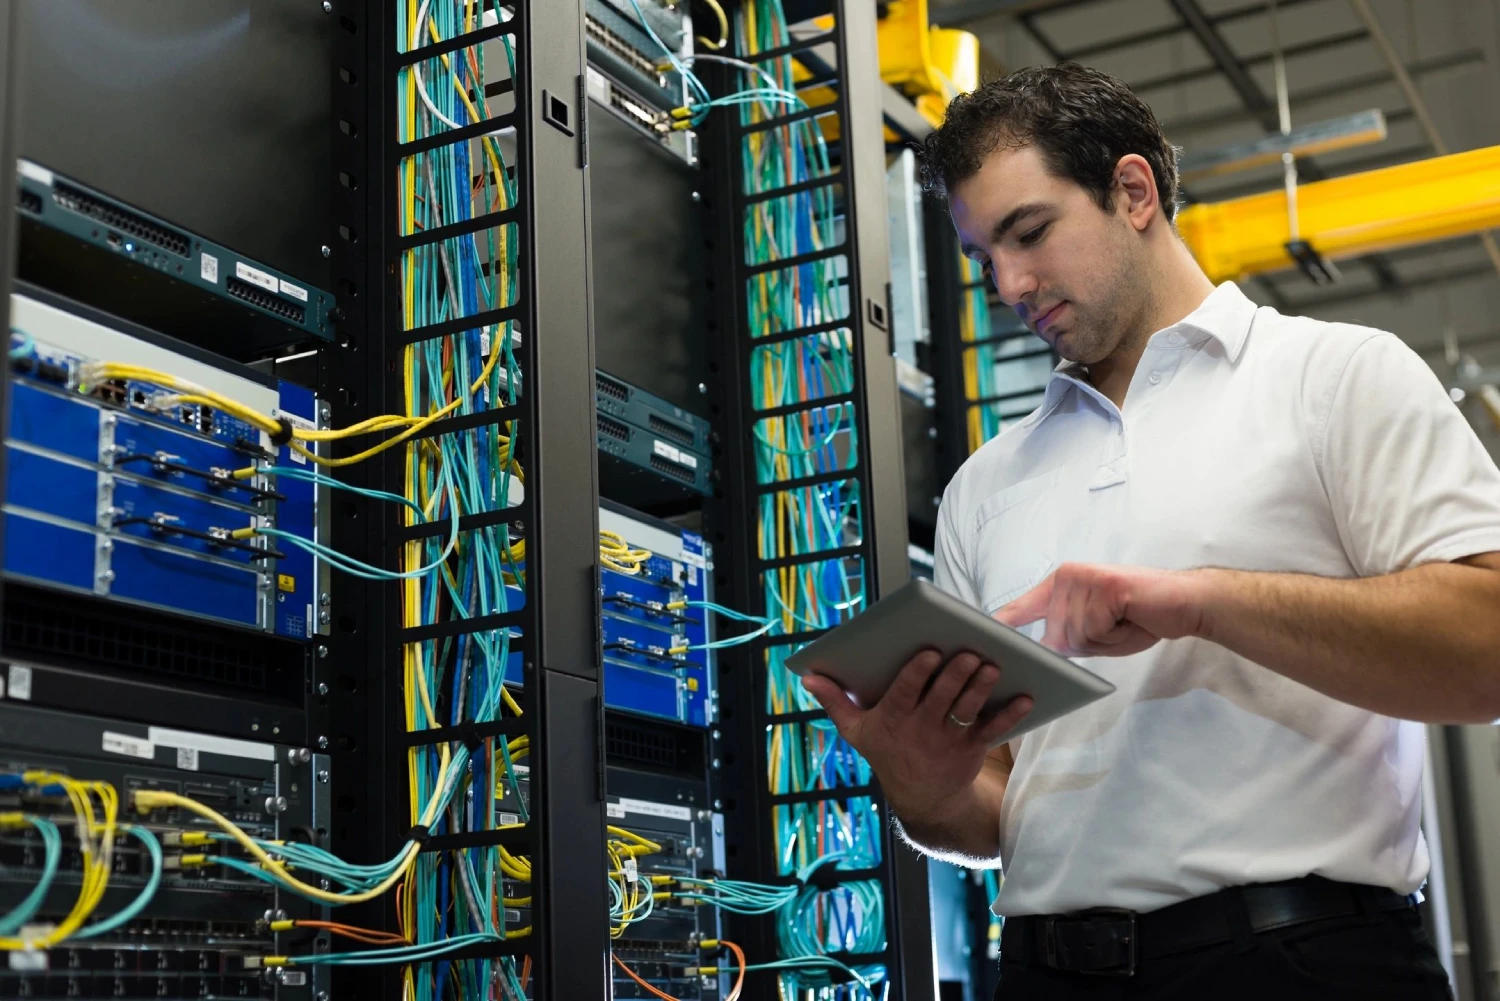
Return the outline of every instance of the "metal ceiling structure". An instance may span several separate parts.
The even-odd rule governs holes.
[[[1384,111],[1391,134],[1380,144],[1297,161],[1304,183],[1426,158],[1437,153],[1366,25],[1342,0],[1064,0],[930,0],[932,23],[974,31],[988,56],[1006,67],[1070,60],[1097,66],[1122,78],[1155,109],[1170,138],[1189,150],[1217,147],[1279,130],[1269,35],[1271,8],[1276,8],[1293,115],[1300,123],[1372,106]],[[1279,309],[1343,319],[1406,321],[1415,329],[1397,331],[1430,356],[1442,341],[1438,320],[1495,364],[1500,358],[1492,317],[1500,306],[1500,281],[1478,238],[1466,237],[1438,245],[1372,255],[1345,263],[1342,283],[1320,290],[1295,270],[1258,277],[1246,291]],[[1421,85],[1439,118],[1445,144],[1461,150],[1500,143],[1500,102],[1472,100],[1477,94],[1500,92],[1500,0],[1479,4],[1457,0],[1374,0],[1375,13],[1394,40],[1406,73]],[[1219,201],[1278,187],[1279,168],[1199,181],[1184,195],[1190,200]]]

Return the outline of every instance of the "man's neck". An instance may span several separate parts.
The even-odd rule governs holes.
[[[1110,356],[1089,366],[1087,370],[1091,384],[1121,409],[1129,386],[1150,338],[1156,332],[1178,323],[1201,305],[1216,288],[1180,243],[1168,257],[1165,267],[1154,283],[1154,293],[1147,301],[1140,317],[1131,324],[1131,329]]]

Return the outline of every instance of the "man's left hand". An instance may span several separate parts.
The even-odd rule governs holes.
[[[1065,563],[1030,591],[994,612],[994,619],[1014,628],[1045,618],[1046,628],[1041,643],[1065,656],[1127,656],[1146,650],[1161,640],[1203,635],[1205,571],[1171,571],[1131,567]]]

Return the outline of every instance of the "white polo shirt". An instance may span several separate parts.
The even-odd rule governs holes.
[[[1500,473],[1429,367],[1393,334],[1283,315],[1252,303],[1233,283],[1224,283],[1183,321],[1152,336],[1127,393],[1123,413],[1065,364],[1051,377],[1041,408],[976,451],[948,486],[939,514],[935,573],[938,585],[989,613],[1023,593],[1063,562],[1294,572],[1332,577],[1371,576],[1500,549]],[[1021,738],[1000,818],[1005,881],[995,908],[1009,916],[1109,906],[1148,911],[1228,886],[1308,875],[1414,891],[1426,877],[1429,856],[1419,828],[1425,729],[1341,703],[1207,641],[1181,638],[1132,657],[1078,660],[1118,686],[1114,694]]]

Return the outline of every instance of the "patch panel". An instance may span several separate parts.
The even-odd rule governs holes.
[[[267,922],[273,916],[321,919],[325,911],[231,866],[183,864],[184,850],[216,857],[242,857],[238,846],[218,839],[185,850],[182,839],[218,833],[211,822],[178,808],[138,811],[131,797],[138,790],[168,791],[188,796],[228,817],[252,837],[322,842],[329,812],[326,758],[299,747],[247,741],[47,710],[16,702],[0,702],[0,801],[0,812],[19,811],[57,824],[63,844],[56,873],[31,924],[57,923],[79,896],[82,865],[72,805],[60,790],[14,781],[21,774],[36,769],[109,784],[120,794],[120,822],[145,828],[161,848],[159,887],[130,919],[106,930],[100,923],[124,911],[147,890],[157,865],[141,839],[122,831],[116,835],[108,888],[79,933],[53,948],[29,953],[0,970],[0,998],[278,998],[284,1001],[313,1001],[327,974],[300,973],[290,982],[269,980],[245,961],[285,946],[310,947],[312,935],[270,932]],[[34,827],[0,829],[0,912],[14,907],[43,877],[45,844]]]
[[[156,279],[156,289],[205,297],[226,312],[254,317],[249,333],[263,347],[294,342],[309,337],[331,342],[338,310],[333,296],[284,273],[203,238],[74,179],[64,177],[41,165],[23,160],[18,164],[19,216],[24,225],[22,273],[41,271],[51,284],[75,295],[82,292],[65,279],[69,262],[76,272],[81,250],[92,249],[99,265],[122,269],[121,288]],[[224,345],[225,354],[238,353]],[[74,241],[71,247],[57,240]]]
[[[21,342],[11,353],[12,391],[8,442],[5,571],[15,577],[305,639],[326,630],[321,600],[326,572],[303,548],[268,544],[264,537],[234,538],[235,531],[265,526],[315,540],[327,534],[319,515],[321,488],[307,480],[259,475],[237,480],[235,472],[261,463],[306,463],[305,458],[273,443],[263,430],[205,403],[176,400],[164,387],[135,377],[90,382],[90,363],[108,361],[169,373],[271,415],[309,423],[318,406],[310,391],[292,384],[264,381],[205,364],[51,301],[15,295],[12,320]]]

